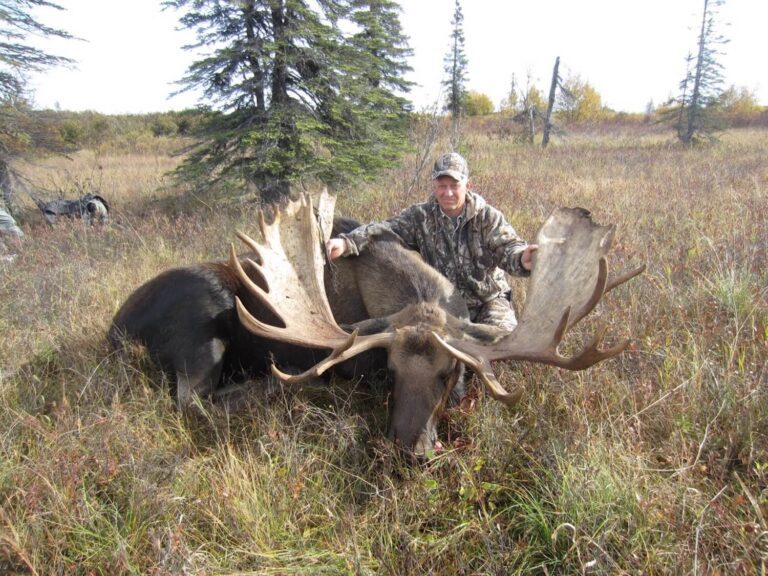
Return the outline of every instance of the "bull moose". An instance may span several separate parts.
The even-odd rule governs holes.
[[[578,371],[622,352],[629,342],[600,350],[601,332],[575,356],[563,357],[556,350],[566,331],[593,310],[606,292],[640,273],[644,266],[609,281],[606,258],[613,236],[613,227],[595,225],[586,211],[579,209],[557,209],[540,229],[535,242],[540,246],[519,326],[511,333],[469,321],[466,306],[451,283],[412,252],[393,241],[377,242],[361,255],[326,266],[323,249],[333,220],[333,197],[321,194],[316,218],[312,203],[306,196],[275,211],[270,221],[260,212],[261,242],[239,233],[250,253],[238,256],[233,245],[228,263],[217,263],[166,271],[136,290],[117,313],[109,333],[114,344],[126,337],[142,341],[164,369],[176,376],[178,405],[187,407],[197,395],[210,394],[219,384],[223,368],[234,365],[250,373],[264,370],[270,353],[275,355],[274,375],[293,384],[323,374],[332,368],[346,377],[386,366],[394,377],[388,435],[408,453],[421,457],[435,445],[438,417],[467,365],[477,374],[493,398],[512,405],[522,396],[522,386],[508,393],[495,378],[490,362],[505,359],[539,362]],[[306,371],[290,376],[279,369],[290,359],[291,365],[303,364]]]

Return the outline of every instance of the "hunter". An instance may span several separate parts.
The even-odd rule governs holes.
[[[459,153],[451,152],[440,156],[435,163],[432,175],[432,193],[428,201],[412,205],[390,219],[361,226],[351,232],[329,240],[326,247],[330,259],[357,255],[377,236],[395,235],[407,247],[418,251],[424,260],[443,274],[459,289],[466,301],[472,322],[494,325],[512,332],[518,322],[511,301],[511,290],[504,273],[524,277],[529,276],[533,266],[533,254],[539,246],[528,244],[520,238],[501,212],[487,203],[481,196],[470,189],[468,163]]]

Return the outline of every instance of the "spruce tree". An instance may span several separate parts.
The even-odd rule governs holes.
[[[405,41],[400,32],[397,6],[390,2],[341,0],[246,0],[234,3],[211,0],[174,0],[163,3],[183,11],[180,23],[197,33],[197,42],[188,48],[210,51],[208,55],[194,62],[181,82],[184,89],[201,89],[212,110],[199,135],[200,141],[179,169],[177,176],[202,188],[218,183],[237,188],[244,184],[256,187],[264,201],[272,202],[288,195],[294,184],[320,182],[333,187],[371,176],[396,159],[402,145],[409,102],[396,93],[407,91],[407,85],[396,80],[404,71]]]
[[[725,0],[704,0],[704,4],[696,57],[688,56],[687,61],[688,65],[686,75],[680,85],[681,95],[678,101],[677,128],[678,136],[683,143],[690,144],[698,137],[710,137],[717,129],[717,110],[723,82],[722,66],[717,59],[721,54],[719,47],[727,43],[726,39],[716,31],[716,20],[717,10]]]
[[[468,80],[467,70],[468,62],[465,51],[465,39],[463,29],[463,14],[459,0],[455,0],[455,6],[451,24],[452,28],[451,37],[451,45],[444,59],[444,70],[447,76],[443,83],[446,93],[446,109],[452,115],[452,132],[451,143],[454,150],[458,147],[460,131],[460,121],[463,113],[464,101],[467,93],[466,84]]]
[[[55,65],[72,63],[71,59],[51,54],[32,45],[31,38],[50,36],[72,38],[69,33],[45,25],[31,14],[32,9],[44,7],[63,11],[61,6],[45,0],[4,0],[0,8],[0,45],[0,100],[5,101],[23,96],[26,83],[24,73],[41,71]]]
[[[13,171],[10,166],[11,159],[26,152],[31,138],[24,127],[30,123],[25,121],[30,111],[25,92],[27,81],[25,75],[30,72],[38,72],[53,66],[71,64],[72,60],[46,52],[34,45],[34,40],[41,37],[73,38],[69,33],[46,25],[33,16],[32,10],[39,8],[62,10],[61,6],[46,0],[4,0],[0,6],[0,97],[0,191],[0,210],[4,204],[9,212],[13,212],[15,196]]]

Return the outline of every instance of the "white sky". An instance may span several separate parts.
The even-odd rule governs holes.
[[[678,92],[678,85],[685,72],[685,56],[694,49],[704,0],[462,0],[466,52],[469,65],[467,88],[489,95],[496,106],[508,92],[513,72],[521,85],[530,73],[534,84],[546,94],[556,56],[561,58],[560,76],[577,75],[590,82],[602,97],[604,105],[621,111],[642,112],[651,99],[657,105]],[[197,99],[190,94],[169,98],[193,57],[180,47],[194,39],[186,32],[176,31],[179,13],[160,10],[160,0],[57,0],[67,11],[40,10],[37,14],[42,23],[66,30],[88,42],[41,41],[37,45],[78,61],[76,70],[56,69],[31,77],[34,103],[39,107],[97,111],[105,113],[142,113],[191,107]],[[727,0],[718,17],[723,34],[730,39],[719,62],[724,65],[725,84],[750,88],[764,105],[768,105],[768,68],[763,60],[768,52],[768,0]],[[443,58],[449,47],[454,0],[402,0],[401,23],[414,51],[410,79],[418,83],[410,96],[417,109],[431,107],[439,95],[443,71]]]

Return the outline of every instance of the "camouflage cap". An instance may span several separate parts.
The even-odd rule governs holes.
[[[432,174],[432,180],[436,179],[442,176],[449,176],[458,181],[464,181],[468,179],[469,171],[467,162],[459,153],[451,152],[440,156],[435,163]]]

